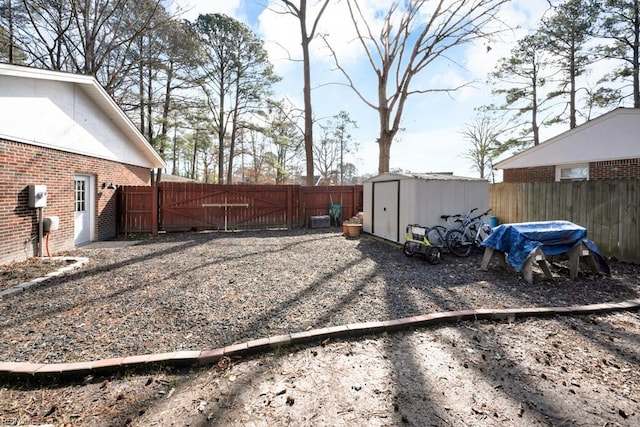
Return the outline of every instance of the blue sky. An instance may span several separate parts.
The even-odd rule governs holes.
[[[406,107],[402,126],[405,130],[397,135],[391,149],[391,167],[414,172],[452,172],[457,175],[478,177],[478,173],[473,170],[469,161],[462,157],[471,145],[461,134],[461,130],[475,119],[474,108],[499,100],[492,99],[489,88],[483,83],[500,58],[507,55],[515,42],[535,25],[548,6],[544,0],[513,0],[502,12],[502,19],[518,29],[503,33],[501,42],[492,43],[490,53],[483,43],[468,45],[456,53],[455,62],[461,66],[443,61],[426,70],[416,83],[430,87],[473,81],[478,83],[451,95],[439,94],[418,95],[410,99]],[[302,63],[289,60],[287,50],[293,58],[300,58],[299,26],[294,17],[278,15],[265,6],[269,3],[276,4],[279,0],[174,0],[174,4],[183,10],[181,17],[191,20],[204,13],[224,13],[246,23],[259,36],[264,39],[276,71],[283,79],[274,90],[278,95],[285,96],[302,108]],[[378,117],[376,111],[367,106],[348,88],[333,83],[345,80],[334,69],[334,64],[320,38],[312,43],[312,78],[314,115],[318,118],[333,116],[342,110],[347,111],[359,126],[352,133],[360,148],[350,160],[357,166],[359,173],[377,174],[379,150],[375,141],[378,134]],[[358,44],[354,42],[350,23],[343,1],[332,1],[321,22],[319,31],[328,35],[341,60],[362,83],[372,82],[372,71]],[[375,6],[384,8],[392,0],[361,0],[363,7],[370,6],[373,15]],[[546,134],[543,139],[554,135]]]

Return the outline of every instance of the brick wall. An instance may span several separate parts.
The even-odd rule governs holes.
[[[609,161],[595,162],[589,164],[589,180],[615,179],[633,179],[640,178],[640,158]],[[503,182],[555,182],[555,166],[544,166],[542,167],[507,169],[503,170]]]
[[[94,177],[92,190],[95,197],[95,234],[91,240],[107,239],[116,235],[116,197],[115,190],[101,188],[103,182],[110,182],[117,185],[147,185],[151,182],[149,169],[30,145],[0,139],[0,263],[21,260],[37,255],[38,220],[37,213],[38,209],[28,208],[28,184],[42,184],[47,186],[47,207],[43,209],[45,216],[58,216],[60,221],[60,229],[52,232],[49,238],[49,251],[52,255],[74,248],[74,177],[79,174]],[[46,249],[42,252],[46,255]]]
[[[555,166],[543,166],[541,167],[509,169],[505,169],[503,172],[503,182],[551,182],[555,181]]]
[[[589,180],[614,179],[633,179],[640,178],[640,158],[636,158],[634,159],[627,159],[611,161],[596,162],[589,164]]]

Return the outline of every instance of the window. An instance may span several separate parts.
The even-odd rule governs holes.
[[[86,209],[86,199],[85,180],[75,180],[75,212],[84,212]]]
[[[558,166],[556,170],[556,181],[583,181],[588,180],[589,174],[589,169],[588,165],[573,165],[571,166]]]

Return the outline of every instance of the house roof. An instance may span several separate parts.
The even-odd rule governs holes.
[[[508,169],[547,166],[582,164],[593,162],[635,158],[640,158],[640,109],[626,108],[618,108],[558,135],[540,144],[494,164],[494,169]]]
[[[421,180],[450,181],[487,181],[486,179],[458,176],[454,175],[451,173],[384,173],[368,179],[363,182],[370,182],[390,180],[416,179]]]
[[[165,168],[166,164],[141,133],[106,91],[93,76],[82,75],[7,64],[0,64],[0,76],[5,76],[55,82],[68,83],[81,90],[98,108],[105,121],[111,122],[122,134],[127,141],[140,152],[147,161],[145,165],[151,168]],[[3,135],[3,129],[0,129],[0,136],[12,137],[14,135]]]

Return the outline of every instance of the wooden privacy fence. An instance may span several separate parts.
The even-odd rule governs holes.
[[[640,226],[638,222],[640,210],[640,180],[604,180],[573,182],[527,183],[504,183],[491,185],[489,190],[491,214],[497,216],[500,223],[510,223],[552,220],[567,220],[585,227],[588,232],[588,238],[594,241],[604,255],[628,262],[640,263]]]
[[[120,233],[169,231],[263,229],[280,228],[299,228],[307,225],[310,216],[328,215],[329,204],[340,204],[342,219],[347,219],[362,210],[363,190],[361,186],[304,187],[296,185],[224,185],[166,182],[161,182],[157,187],[141,186],[123,186],[118,189],[118,225]]]

